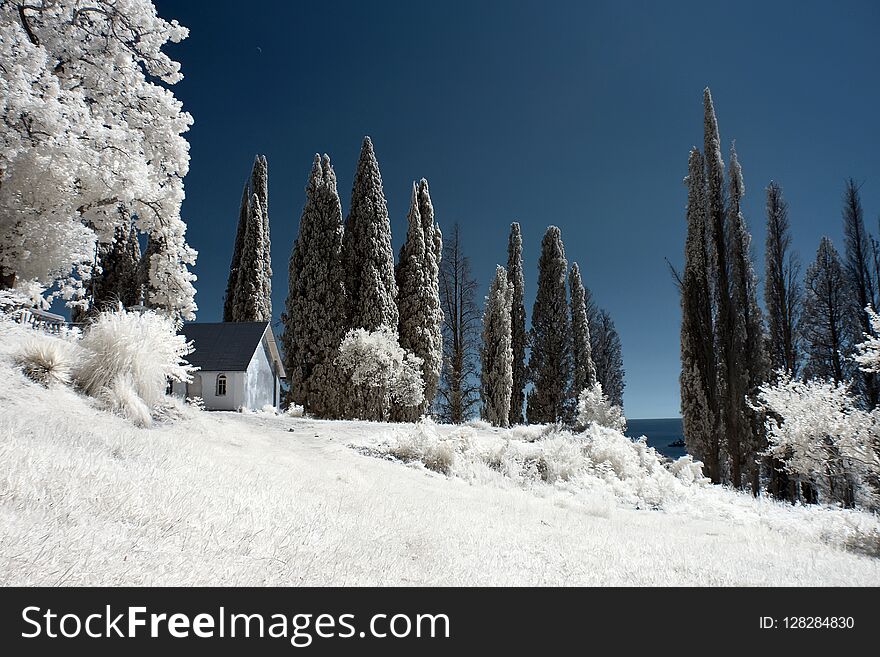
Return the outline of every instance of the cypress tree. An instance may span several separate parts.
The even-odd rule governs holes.
[[[718,432],[716,375],[710,283],[708,266],[706,208],[706,186],[703,157],[696,147],[689,154],[687,184],[688,195],[686,217],[687,228],[684,267],[680,283],[682,318],[681,329],[681,357],[680,394],[683,431],[688,451],[705,464],[708,476],[715,484],[721,481],[721,448]]]
[[[350,210],[346,220],[343,238],[343,261],[345,265],[349,328],[363,328],[373,332],[381,326],[398,327],[399,318],[396,300],[397,292],[394,271],[394,262],[391,241],[391,231],[380,171],[370,138],[364,137],[352,190]]]
[[[513,373],[513,382],[509,421],[510,425],[522,424],[524,420],[523,415],[523,406],[525,399],[525,388],[528,376],[525,358],[527,339],[525,324],[526,315],[524,305],[524,277],[522,259],[522,237],[519,223],[513,222],[510,228],[508,244],[507,277],[508,283],[512,289],[511,321],[512,331]]]
[[[720,427],[728,455],[731,459],[730,473],[735,485],[739,486],[741,481],[741,444],[743,435],[742,418],[736,397],[737,387],[730,377],[736,376],[737,366],[734,341],[735,332],[733,312],[730,293],[730,266],[728,261],[727,224],[723,178],[724,172],[717,121],[710,91],[707,87],[704,91],[704,153],[706,165],[707,195],[707,214],[710,233],[710,278],[713,284],[715,311],[714,319]]]
[[[750,481],[754,495],[759,491],[759,472],[757,456],[765,447],[763,415],[752,410],[747,399],[757,394],[758,387],[766,380],[766,362],[764,351],[763,318],[757,299],[757,284],[750,253],[751,237],[740,208],[740,203],[745,191],[741,169],[735,148],[731,147],[730,154],[728,208],[729,251],[732,316],[734,323],[734,361],[738,366],[731,372],[730,383],[742,430],[739,453],[731,454],[733,483],[738,486]]]
[[[587,314],[585,292],[580,273],[578,263],[573,263],[569,273],[569,286],[572,344],[572,382],[570,394],[573,411],[576,405],[577,398],[584,389],[592,387],[596,382],[596,372],[592,357],[590,337],[590,330]]]
[[[440,233],[433,222],[433,210],[426,180],[422,179],[418,184],[413,184],[410,208],[407,217],[408,224],[407,237],[401,248],[395,274],[398,289],[399,329],[400,346],[423,359],[422,372],[425,400],[419,405],[394,409],[394,418],[403,421],[414,421],[424,414],[436,391],[442,357],[442,336],[441,331],[442,315],[439,298],[437,248],[443,245],[435,233]],[[422,210],[428,217],[422,217]]]
[[[396,331],[399,325],[399,316],[396,299],[397,295],[389,218],[379,168],[370,138],[365,136],[362,146],[353,184],[350,208],[343,235],[343,261],[346,275],[347,329],[363,328],[373,332],[383,326]],[[349,397],[345,412],[346,417],[382,420],[386,412],[384,401],[378,391],[360,389]]]
[[[268,210],[268,166],[266,156],[257,154],[253,165],[250,180],[251,193],[257,197],[260,203],[262,232],[261,244],[262,254],[261,270],[259,278],[260,288],[259,298],[261,306],[260,314],[268,319],[272,317],[271,294],[271,281],[272,277],[271,260],[271,245]]]
[[[483,315],[482,342],[480,355],[481,365],[481,417],[495,426],[509,426],[510,404],[513,381],[513,363],[511,317],[511,310],[513,291],[508,282],[505,268],[499,265],[490,286]]]
[[[306,188],[306,199],[289,262],[288,293],[282,320],[284,328],[281,338],[292,401],[303,406],[309,413],[319,417],[338,417],[342,411],[341,395],[344,394],[334,361],[345,330],[344,272],[342,266],[342,212],[336,184],[336,177],[327,154],[322,157],[316,153]]]
[[[429,408],[437,394],[443,357],[443,314],[440,297],[440,268],[442,260],[443,244],[442,232],[436,221],[427,179],[421,178],[418,185],[419,213],[422,221],[428,253],[427,263],[428,269],[428,283],[425,298],[428,321],[426,331],[428,347],[424,350],[424,354],[419,354],[423,359],[423,380],[425,387],[425,405],[422,412]]]
[[[263,247],[264,231],[263,213],[258,196],[254,194],[250,199],[248,220],[246,228],[237,282],[233,312],[234,321],[242,322],[267,321],[271,318],[266,315],[266,307],[263,295],[263,280],[265,251]]]
[[[230,322],[235,321],[234,316],[235,292],[237,287],[238,275],[240,267],[241,257],[250,210],[249,205],[249,182],[246,182],[243,188],[239,212],[239,216],[225,295],[224,299],[223,322]]]
[[[527,405],[528,422],[533,423],[553,423],[565,420],[571,368],[571,336],[566,297],[566,275],[567,265],[559,228],[550,225],[544,234],[538,266],[537,292],[532,314],[532,348],[529,361],[529,369],[534,387],[528,396]]]

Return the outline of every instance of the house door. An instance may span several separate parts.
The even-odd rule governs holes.
[[[202,377],[198,374],[193,374],[193,381],[187,385],[187,390],[186,394],[187,398],[203,398],[202,389]]]

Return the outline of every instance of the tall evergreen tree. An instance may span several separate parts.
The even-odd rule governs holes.
[[[272,270],[271,265],[271,245],[268,206],[268,167],[265,155],[257,154],[252,169],[250,180],[251,193],[257,196],[260,204],[262,231],[261,247],[263,251],[262,256],[262,268],[260,278],[260,289],[261,313],[268,319],[272,317],[271,294]]]
[[[851,323],[852,335],[850,339],[853,343],[863,342],[865,335],[874,335],[866,308],[877,309],[877,282],[872,274],[871,266],[872,256],[872,240],[864,225],[863,213],[858,186],[852,178],[846,181],[844,196],[843,221],[845,244],[845,264],[844,271],[851,289],[852,315],[858,320]],[[869,409],[876,408],[880,399],[880,382],[876,373],[859,370],[855,386],[862,396],[865,406]]]
[[[714,319],[720,427],[730,464],[730,475],[737,487],[741,482],[741,453],[744,430],[740,404],[736,394],[740,388],[732,378],[737,376],[736,347],[734,343],[736,333],[734,312],[730,292],[730,265],[728,259],[728,232],[726,206],[724,190],[724,169],[717,121],[710,91],[707,87],[704,91],[704,153],[706,165],[707,193],[707,214],[710,233],[710,278],[713,284],[715,314]]]
[[[338,417],[342,412],[342,397],[345,393],[334,363],[338,349],[346,330],[344,283],[344,271],[342,265],[342,212],[336,184],[336,177],[327,155],[321,157],[316,153],[306,189],[306,199],[289,262],[288,293],[282,320],[284,328],[281,339],[292,401],[303,406],[309,413],[319,417]]]
[[[854,347],[852,341],[853,330],[852,325],[856,320],[852,314],[853,303],[853,292],[837,251],[828,237],[822,237],[815,260],[807,269],[805,277],[803,310],[798,327],[803,342],[806,359],[804,370],[804,377],[829,379],[837,383],[849,381],[853,373],[851,358]]]
[[[511,314],[513,291],[508,282],[505,268],[499,265],[490,286],[483,315],[481,358],[481,418],[496,426],[509,426],[510,404],[513,381],[513,364]]]
[[[605,309],[599,309],[595,323],[591,323],[591,340],[593,360],[596,368],[597,380],[602,386],[603,391],[611,403],[617,406],[623,407],[623,394],[625,386],[625,373],[622,354],[622,344],[611,315]]]
[[[571,335],[566,296],[566,283],[567,263],[559,229],[555,226],[549,226],[543,238],[538,267],[537,292],[532,314],[532,346],[529,362],[529,368],[534,386],[527,398],[527,414],[529,423],[551,423],[564,421],[571,371]]]
[[[768,327],[767,346],[769,366],[773,372],[783,371],[793,376],[797,374],[799,367],[799,346],[796,328],[799,315],[801,292],[798,280],[800,268],[796,255],[791,252],[791,239],[787,204],[783,198],[780,186],[772,181],[766,189],[767,234],[765,246],[765,278],[764,296]]]
[[[479,373],[477,363],[480,315],[475,300],[477,285],[472,275],[469,259],[465,254],[459,224],[455,223],[443,247],[443,257],[440,269],[440,296],[443,315],[443,361],[436,405],[438,417],[445,422],[459,424],[469,419],[479,401],[479,386],[475,383]]]
[[[684,268],[680,283],[682,317],[681,330],[681,356],[680,395],[683,431],[688,451],[705,464],[707,476],[716,484],[721,481],[721,446],[718,434],[716,371],[710,280],[709,276],[708,231],[706,212],[706,186],[703,156],[696,147],[689,154],[687,183],[688,195],[686,217],[687,229]]]
[[[352,190],[350,210],[346,220],[343,238],[343,260],[346,272],[346,290],[348,306],[348,328],[362,328],[373,331],[382,326],[397,327],[400,321],[396,301],[397,292],[395,279],[390,222],[383,190],[381,176],[370,138],[364,137]]]
[[[250,212],[249,201],[250,196],[249,191],[249,181],[244,184],[240,206],[239,215],[233,251],[224,299],[223,322],[234,322],[234,304],[242,251],[244,244],[246,229]]]
[[[263,214],[258,196],[253,194],[249,204],[249,216],[246,228],[234,301],[233,313],[234,321],[241,322],[270,321],[271,317],[267,313],[267,307],[263,295],[265,288],[263,284],[264,266],[264,259],[267,255],[264,247]]]
[[[399,318],[390,222],[379,169],[370,138],[364,137],[353,184],[349,214],[346,219],[343,237],[343,262],[346,274],[347,329],[362,328],[372,332],[386,326],[396,332],[399,325]],[[381,420],[386,415],[385,401],[377,390],[360,389],[350,396],[345,413],[347,417]]]
[[[585,305],[590,333],[591,356],[595,367],[597,381],[602,385],[603,392],[609,400],[615,405],[623,407],[623,393],[625,386],[625,371],[623,365],[621,342],[612,318],[607,311],[598,307],[589,288],[584,286]]]
[[[757,282],[751,257],[751,238],[739,205],[745,193],[741,167],[733,145],[730,152],[728,207],[728,239],[731,293],[734,327],[734,361],[737,365],[730,375],[731,392],[735,391],[734,401],[741,420],[742,434],[739,454],[731,454],[733,484],[739,486],[750,482],[754,495],[759,492],[760,473],[757,456],[765,449],[764,416],[751,408],[747,399],[756,395],[759,387],[768,378],[764,346],[763,317],[757,299]]]
[[[577,398],[584,389],[592,387],[596,382],[596,370],[593,362],[590,338],[590,330],[587,313],[585,291],[577,263],[573,263],[569,273],[569,290],[572,340],[572,382],[570,394],[573,410],[576,403]]]
[[[525,398],[525,388],[528,378],[525,355],[528,338],[525,326],[526,315],[524,305],[524,276],[522,260],[522,238],[519,222],[512,222],[510,229],[508,244],[507,277],[508,283],[512,288],[511,322],[512,330],[513,379],[509,421],[511,426],[524,423],[523,408]]]
[[[780,187],[776,182],[771,182],[766,190],[767,235],[765,245],[765,276],[764,297],[767,316],[767,327],[766,348],[770,378],[775,378],[777,372],[783,372],[793,377],[797,375],[800,366],[799,339],[797,324],[800,313],[801,291],[798,279],[800,270],[796,255],[791,252],[791,240],[787,206]],[[795,500],[795,490],[781,461],[772,457],[769,462],[769,491],[779,499]]]
[[[424,400],[420,405],[394,408],[394,418],[403,421],[415,421],[425,413],[436,392],[442,359],[442,312],[440,308],[438,248],[442,248],[442,239],[433,218],[433,209],[426,180],[422,179],[418,184],[413,184],[410,208],[407,217],[408,224],[407,237],[401,248],[395,273],[398,291],[399,327],[399,345],[422,359],[422,378],[424,385]],[[422,216],[423,210],[427,216]]]

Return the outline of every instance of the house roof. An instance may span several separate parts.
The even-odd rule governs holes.
[[[185,323],[180,332],[187,340],[194,343],[195,351],[185,356],[189,363],[203,371],[245,371],[265,334],[267,339],[270,357],[275,361],[276,370],[282,379],[285,375],[273,334],[269,327],[269,322],[256,322]]]

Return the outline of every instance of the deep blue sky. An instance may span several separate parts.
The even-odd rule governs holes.
[[[288,255],[296,232],[313,153],[328,152],[336,170],[345,213],[362,135],[373,137],[392,221],[395,252],[403,239],[411,181],[428,178],[437,217],[444,231],[459,220],[478,281],[485,287],[496,263],[505,263],[508,223],[517,219],[523,227],[528,313],[533,299],[540,239],[547,224],[560,226],[569,262],[576,260],[600,305],[611,311],[621,336],[627,377],[625,404],[628,417],[677,417],[679,301],[664,260],[682,261],[687,153],[692,144],[702,145],[702,88],[711,86],[724,142],[735,139],[746,182],[745,208],[760,272],[763,255],[763,190],[770,178],[779,181],[789,202],[796,247],[807,265],[823,233],[841,245],[840,198],[846,176],[860,180],[868,225],[875,230],[880,206],[878,39],[880,2],[543,2],[199,2],[158,0],[159,13],[191,28],[190,38],[169,50],[181,63],[185,79],[172,89],[196,120],[189,137],[192,157],[183,209],[190,243],[200,252],[196,267],[200,321],[219,320],[242,185],[257,151],[268,155],[275,314],[284,306]]]

